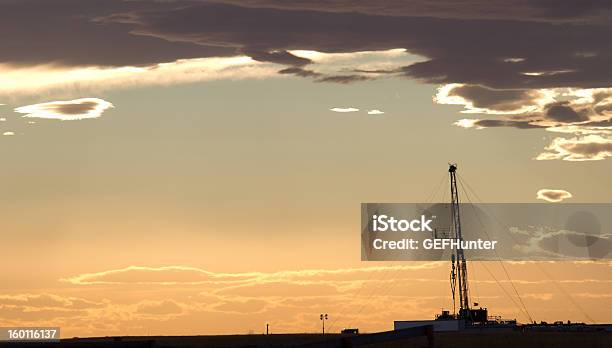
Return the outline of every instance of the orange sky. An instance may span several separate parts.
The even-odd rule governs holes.
[[[188,266],[132,267],[78,275],[62,279],[55,286],[23,292],[4,291],[0,301],[3,324],[9,326],[30,326],[53,325],[62,327],[64,337],[100,335],[196,334],[263,332],[266,322],[271,324],[272,332],[315,332],[319,330],[318,314],[324,312],[330,314],[329,331],[336,331],[345,327],[358,327],[366,332],[391,329],[393,320],[432,318],[441,308],[451,308],[448,284],[448,263],[432,263],[374,264],[352,268],[288,270],[274,272],[218,273]],[[610,269],[612,263],[506,263],[507,269],[532,319],[549,321],[560,320],[605,322],[610,320],[608,309],[612,303]],[[522,311],[513,289],[497,262],[470,263],[470,274],[476,278],[470,284],[472,300],[490,309],[490,314],[527,321],[527,315]],[[500,283],[492,278],[490,271]]]
[[[63,336],[245,333],[263,331],[269,322],[272,332],[318,332],[320,312],[329,314],[329,331],[356,326],[363,332],[391,329],[395,319],[430,319],[443,308],[450,309],[449,263],[385,263],[360,261],[360,203],[365,202],[429,202],[437,184],[447,179],[448,162],[458,162],[461,177],[478,193],[478,203],[545,203],[537,192],[561,192],[561,203],[611,203],[612,129],[611,45],[601,45],[612,36],[610,9],[576,3],[560,8],[547,2],[508,7],[505,0],[482,6],[482,1],[442,2],[432,7],[428,2],[330,1],[327,8],[314,2],[264,1],[130,1],[34,0],[0,2],[0,157],[0,219],[3,223],[0,235],[0,326],[61,326]],[[612,322],[612,262],[505,263],[513,284],[497,262],[470,263],[471,297],[496,315],[520,320]]]

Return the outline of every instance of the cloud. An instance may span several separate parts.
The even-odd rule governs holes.
[[[537,1],[527,2],[520,0],[497,0],[487,1],[487,8],[483,10],[481,1],[462,1],[460,5],[451,1],[439,2],[434,6],[428,0],[402,1],[390,1],[382,2],[365,0],[351,1],[341,1],[317,0],[303,2],[291,2],[280,0],[221,0],[219,1],[245,6],[300,10],[315,10],[331,12],[355,12],[367,14],[382,14],[394,16],[404,16],[471,19],[515,19],[519,17],[523,20],[528,21],[561,22],[575,21],[579,23],[590,21],[606,21],[611,13],[611,6],[606,3],[590,2],[578,4],[568,3],[561,6],[554,2],[546,1]]]
[[[527,298],[534,299],[540,301],[549,301],[553,298],[554,294],[550,293],[527,293],[522,295],[522,298]]]
[[[72,277],[61,279],[62,281],[78,285],[111,284],[127,284],[131,283],[136,284],[196,284],[222,282],[229,282],[256,278],[259,274],[255,273],[231,274],[219,274],[192,267],[180,266],[150,267],[134,266],[130,266],[125,268],[94,273],[84,274]]]
[[[318,77],[314,82],[324,82],[341,83],[345,84],[369,80],[399,74],[402,66],[408,65],[418,61],[422,61],[425,58],[414,55],[408,54],[404,48],[394,48],[393,49],[366,51],[357,51],[351,52],[333,53],[310,50],[295,50],[289,51],[294,55],[305,58],[311,61],[310,70],[316,74],[307,77]]]
[[[312,62],[311,60],[303,57],[296,56],[290,52],[284,51],[273,51],[269,52],[263,51],[245,51],[246,54],[255,60],[259,61],[276,63],[279,64],[295,66],[301,66],[309,64]]]
[[[307,59],[313,63],[324,63],[347,67],[353,65],[355,61],[362,61],[366,63],[380,62],[381,60],[386,63],[394,62],[397,60],[404,63],[408,52],[403,48],[390,48],[392,49],[380,50],[373,50],[345,52],[332,52],[334,53],[311,50],[307,50],[301,49],[288,51],[294,55],[306,59]]]
[[[332,111],[342,113],[356,112],[360,110],[358,108],[348,107],[335,107],[328,110]]]
[[[33,307],[41,309],[45,308],[48,309],[56,308],[73,309],[83,309],[98,308],[104,304],[102,303],[76,297],[67,296],[69,297],[46,293],[34,294],[26,293],[28,294],[10,295],[0,295],[0,306],[21,306],[25,308],[33,308]]]
[[[294,51],[315,51],[336,54],[404,48],[411,54],[426,58],[421,62],[404,65],[398,72],[407,76],[435,83],[459,83],[485,86],[492,89],[571,87],[601,87],[609,84],[610,76],[607,68],[612,49],[604,45],[612,30],[606,23],[594,19],[606,19],[611,7],[599,2],[587,5],[566,6],[571,10],[559,15],[558,6],[538,5],[518,1],[510,13],[505,2],[488,3],[486,12],[476,0],[459,6],[449,1],[432,6],[424,2],[397,2],[392,6],[376,5],[362,1],[356,4],[343,1],[326,1],[324,6],[282,3],[277,1],[257,1],[232,3],[181,1],[148,2],[111,0],[87,6],[78,0],[61,0],[51,5],[43,1],[3,3],[0,13],[0,32],[12,32],[4,41],[6,47],[16,47],[28,41],[28,49],[4,49],[0,55],[0,62],[15,66],[33,66],[49,64],[64,66],[94,66],[101,67],[148,66],[185,59],[235,56],[245,54],[257,60],[295,66],[308,64],[307,57],[296,55]],[[50,46],[44,37],[62,37]],[[354,26],[353,23],[368,23],[368,26]]]
[[[537,199],[540,199],[545,200],[549,202],[559,202],[565,199],[573,197],[571,196],[573,195],[569,192],[564,190],[546,189],[540,189],[537,193]]]
[[[610,143],[612,139],[612,89],[608,88],[578,89],[559,89],[541,90],[537,93],[533,91],[514,94],[519,101],[517,105],[523,105],[521,109],[515,109],[508,112],[501,110],[499,101],[502,100],[502,106],[508,99],[493,97],[486,97],[487,93],[482,94],[479,92],[472,95],[462,92],[453,92],[460,88],[465,88],[464,84],[445,85],[439,89],[435,100],[440,103],[462,105],[467,109],[462,112],[492,114],[498,114],[496,119],[460,119],[454,123],[458,127],[479,129],[501,127],[510,127],[518,129],[543,129],[549,132],[575,134],[574,138],[566,138],[556,137],[535,160],[551,160],[555,159],[573,161],[602,160],[609,156],[612,150]]]
[[[322,77],[314,81],[317,82],[330,82],[343,84],[347,84],[355,82],[371,80],[371,77],[360,75],[354,74],[352,75],[333,75]]]
[[[439,88],[433,100],[439,104],[460,105],[465,107],[464,113],[505,114],[519,114],[537,110],[548,102],[554,101],[549,91],[545,90],[515,89],[495,89],[477,85],[470,85],[454,83],[445,85]]]
[[[474,95],[456,91],[466,87],[465,85],[455,84],[449,84],[439,88],[434,101],[443,104],[462,105],[465,109],[462,113],[475,113],[501,115],[498,120],[520,121],[534,125],[551,128],[551,131],[561,131],[566,127],[572,127],[570,132],[600,133],[612,132],[612,89],[608,88],[580,89],[570,89],[566,88],[519,91],[507,91],[503,90],[494,92],[504,94],[508,92],[517,93],[513,102],[507,104],[502,100],[486,96],[488,92],[482,93],[479,86]],[[520,104],[521,108],[511,107]],[[506,104],[510,107],[504,110]],[[514,127],[511,122],[508,127]]]
[[[377,115],[384,114],[384,112],[380,110],[376,109],[371,109],[373,110],[368,110],[367,114],[372,115]]]
[[[308,283],[296,283],[284,281],[272,281],[268,282],[260,282],[222,289],[218,293],[222,295],[227,294],[234,295],[238,295],[250,297],[292,297],[315,296],[328,296],[338,294],[338,288],[332,284]]]
[[[558,102],[549,104],[545,106],[545,114],[547,118],[556,121],[564,123],[569,123],[587,121],[588,117],[583,113],[578,112],[572,108],[569,102],[565,101],[563,102]]]
[[[546,259],[552,257],[562,259],[568,255],[572,257],[587,260],[595,258],[607,258],[611,253],[612,247],[611,234],[605,234],[598,230],[592,230],[587,222],[583,221],[582,222],[568,226],[563,229],[555,229],[544,226],[528,226],[526,230],[521,230],[515,227],[510,227],[510,232],[514,234],[518,237],[516,243],[513,247],[516,251],[526,254],[530,254],[535,259],[539,258]]]
[[[315,51],[301,50],[295,50],[290,52],[296,56],[304,58],[313,64],[307,69],[298,66],[294,66],[280,70],[279,74],[290,74],[301,77],[307,77],[314,78],[314,82],[322,82],[347,84],[364,81],[372,80],[382,76],[395,73],[399,67],[410,62],[415,58],[408,55],[404,49],[390,49],[392,50],[371,51],[367,51],[347,53],[327,53]]]
[[[9,321],[13,322],[30,323],[43,323],[52,320],[70,320],[87,314],[87,311],[62,308],[44,308],[13,306],[7,306],[0,309],[0,317],[5,322]]]
[[[267,282],[292,280],[298,282],[308,279],[319,278],[336,278],[345,275],[350,275],[347,279],[354,280],[362,275],[366,275],[370,272],[385,272],[391,270],[429,270],[440,266],[439,262],[431,262],[410,265],[389,267],[376,267],[327,270],[311,269],[296,271],[283,271],[271,273],[248,272],[244,273],[216,273],[195,267],[183,266],[165,266],[161,267],[129,266],[124,268],[92,273],[87,273],[61,279],[61,281],[76,285],[127,284],[160,284],[164,285],[181,284],[224,284],[228,286],[235,286],[241,284],[266,281]]]
[[[398,3],[392,15],[356,10],[356,5],[332,1],[324,7],[335,7],[337,11],[324,11],[320,7],[278,6],[239,6],[219,3],[174,1],[122,8],[114,2],[109,2],[106,9],[95,16],[95,23],[111,30],[132,34],[127,38],[117,35],[122,42],[141,39],[156,43],[185,44],[187,50],[201,48],[201,57],[236,55],[240,52],[265,52],[275,61],[297,50],[336,53],[385,50],[403,48],[412,54],[426,58],[422,61],[404,66],[397,72],[406,76],[433,83],[458,83],[484,86],[493,89],[575,87],[602,87],[609,84],[610,76],[607,67],[612,49],[601,45],[611,34],[612,28],[594,21],[581,25],[572,23],[541,21],[526,22],[521,15],[513,16],[511,20],[492,20],[490,12],[485,16],[477,6],[463,8],[465,16],[448,15],[442,18],[435,14],[458,12],[457,6],[449,2],[440,4],[437,10],[426,11],[424,6],[418,16],[409,14],[413,6]],[[149,60],[156,56],[156,50],[150,50]],[[603,6],[594,6],[594,13],[601,11]],[[355,26],[351,23],[368,23],[368,26]],[[216,47],[223,53],[211,52]],[[282,63],[295,64],[291,59]],[[86,21],[77,23],[86,26]]]
[[[495,127],[511,127],[521,129],[530,129],[547,128],[545,126],[534,124],[530,121],[511,120],[495,119],[461,119],[453,123],[455,125],[464,128],[472,128],[481,129]]]
[[[317,77],[322,75],[312,70],[305,69],[298,67],[292,67],[290,68],[283,69],[278,72],[281,74],[290,74],[301,77]]]
[[[485,12],[478,0],[462,3],[440,2],[433,6],[427,1],[393,2],[393,6],[366,1],[349,2],[337,0],[293,3],[274,0],[224,1],[126,1],[112,0],[86,5],[77,0],[58,0],[53,4],[43,1],[1,3],[0,8],[0,32],[10,32],[3,42],[5,48],[0,53],[0,94],[9,95],[94,88],[116,88],[190,82],[294,75],[311,79],[315,82],[350,83],[388,77],[402,77],[443,86],[434,97],[439,104],[461,105],[464,113],[497,115],[491,118],[459,123],[474,128],[511,127],[517,129],[543,128],[548,131],[585,135],[609,135],[612,113],[612,70],[608,67],[612,56],[612,45],[603,45],[612,35],[609,19],[612,7],[604,2],[558,5],[551,2],[511,0],[512,7],[502,0],[489,1]],[[63,38],[49,44],[47,37]]]
[[[151,315],[162,315],[167,317],[173,315],[179,315],[183,312],[183,308],[176,302],[171,300],[163,300],[161,301],[146,301],[140,302],[137,306],[136,313],[140,314]]]
[[[108,335],[185,334],[203,331],[211,334],[239,332],[269,321],[274,332],[310,332],[318,329],[312,322],[321,307],[334,314],[330,333],[352,322],[371,331],[383,330],[396,318],[416,319],[429,316],[450,303],[450,292],[447,286],[448,262],[415,262],[407,264],[397,264],[350,268],[288,270],[272,272],[238,273],[211,272],[200,268],[187,266],[135,267],[82,274],[84,283],[62,283],[61,294],[0,294],[0,319],[9,326],[61,326],[65,336],[101,336]],[[544,264],[547,269],[565,274],[564,279],[560,281],[568,292],[584,292],[584,286],[588,286],[592,301],[585,297],[584,306],[598,316],[605,312],[599,297],[609,293],[610,280],[606,276],[612,263],[608,262],[568,263]],[[566,299],[553,291],[550,307],[541,308],[535,300],[547,298],[554,280],[539,277],[532,262],[506,262],[506,266],[513,275],[513,281],[521,293],[532,294],[524,297],[533,315],[546,320],[551,308],[557,307]],[[478,287],[481,301],[501,315],[513,318],[517,313],[500,291],[499,286],[510,286],[508,279],[494,279],[475,269],[483,267],[477,262],[472,266],[479,275],[473,282]],[[502,270],[493,268],[492,272],[498,273]],[[178,276],[176,271],[186,271]],[[95,283],[98,279],[107,283]],[[121,289],[128,291],[110,291]]]
[[[213,306],[212,308],[217,311],[235,313],[241,314],[250,313],[255,313],[262,312],[266,307],[269,303],[266,301],[258,299],[237,299],[235,300],[227,300],[223,302]]]
[[[76,90],[81,91],[94,91],[152,85],[169,85],[183,83],[218,80],[254,79],[266,77],[277,76],[278,65],[271,63],[263,63],[246,56],[235,56],[231,57],[201,58],[178,60],[170,62],[144,66],[100,67],[95,66],[85,67],[77,66],[71,67],[51,65],[27,66],[23,67],[17,66],[0,65],[0,95],[22,95],[42,92],[51,93],[72,93]]]
[[[589,135],[584,137],[564,138],[556,138],[547,146],[543,152],[536,157],[536,160],[548,160],[559,159],[567,161],[589,161],[602,160],[608,157],[612,156],[612,137],[605,137],[597,135]]]
[[[19,107],[14,109],[15,112],[25,114],[23,117],[33,118],[56,119],[65,121],[70,120],[79,120],[100,117],[105,110],[114,107],[111,103],[101,99],[95,98],[82,98],[80,99],[65,101],[55,101],[44,103],[30,105]]]
[[[166,40],[155,38],[135,35],[124,25],[102,21],[98,18],[120,13],[142,10],[153,10],[163,11],[176,7],[176,4],[165,3],[111,0],[87,4],[79,0],[57,0],[54,4],[44,1],[33,1],[29,2],[13,1],[3,2],[0,9],[0,32],[12,34],[3,37],[4,46],[0,56],[0,63],[22,66],[37,66],[51,63],[60,66],[115,66],[140,66],[191,58],[238,55],[235,48]],[[51,41],[47,38],[59,38]]]
[[[279,65],[275,63],[265,63],[246,56],[235,56],[231,57],[188,59],[159,64],[142,66],[108,67],[69,67],[49,65],[30,67],[9,66],[0,64],[0,95],[27,95],[35,92],[49,94],[73,94],[75,90],[95,92],[123,88],[130,88],[153,85],[168,85],[203,81],[273,78],[291,74],[295,76],[317,78],[315,82],[349,83],[371,79],[373,76],[347,75],[335,75],[336,71],[328,66],[333,59],[327,60],[324,66],[318,66],[317,71],[298,67],[290,67],[279,70]]]
[[[15,133],[11,131],[10,131],[3,132],[3,135],[6,136],[14,136],[15,134]]]

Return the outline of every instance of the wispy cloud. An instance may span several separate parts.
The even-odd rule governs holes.
[[[96,98],[83,98],[67,101],[55,101],[18,107],[13,110],[16,112],[26,114],[22,117],[52,119],[57,119],[62,121],[87,119],[100,117],[105,110],[115,107],[110,102]]]
[[[83,274],[67,278],[61,280],[69,283],[81,285],[106,284],[127,284],[131,283],[138,284],[196,284],[220,282],[230,282],[240,280],[245,280],[257,278],[261,274],[257,273],[243,273],[239,274],[221,273],[215,273],[193,267],[181,266],[148,267],[138,266],[130,266],[125,268],[93,273]]]
[[[540,301],[548,301],[552,299],[554,295],[555,294],[549,293],[527,293],[522,295],[522,298],[528,298]]]
[[[11,295],[0,295],[0,306],[17,306],[50,308],[56,307],[60,307],[74,309],[83,309],[100,307],[104,303],[87,300],[78,297],[62,296],[47,293],[33,294],[25,293],[27,294]]]
[[[380,110],[376,109],[372,109],[374,110],[369,110],[367,113],[367,114],[372,115],[377,115],[384,114],[384,112]]]
[[[612,243],[610,239],[612,235],[603,233],[600,234],[599,231],[585,231],[585,226],[579,226],[567,227],[567,229],[556,229],[543,226],[529,226],[522,229],[515,227],[510,227],[510,232],[516,236],[518,240],[513,249],[519,252],[532,255],[534,258],[561,257],[569,256],[582,259],[601,258],[608,259],[611,253]]]
[[[233,57],[219,57],[183,59],[170,62],[139,66],[103,67],[57,66],[53,64],[33,66],[12,66],[0,64],[0,95],[27,95],[36,92],[71,94],[76,90],[93,92],[112,89],[156,85],[168,85],[203,81],[224,80],[231,80],[277,76],[278,64],[259,62],[247,56],[235,56]]]
[[[234,285],[239,282],[246,283],[256,281],[271,281],[290,280],[298,282],[302,282],[307,279],[327,279],[350,275],[353,280],[367,274],[392,270],[402,271],[435,269],[441,266],[441,262],[427,262],[408,265],[337,269],[310,269],[295,271],[282,271],[270,273],[255,272],[237,273],[217,273],[194,267],[176,265],[176,266],[149,267],[145,266],[133,266],[93,273],[87,273],[61,279],[61,281],[78,285],[117,284],[188,284],[223,283]]]

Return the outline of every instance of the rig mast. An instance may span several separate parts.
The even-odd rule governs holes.
[[[457,247],[455,254],[452,255],[451,287],[453,298],[453,303],[455,303],[455,289],[458,281],[459,291],[459,312],[456,318],[461,319],[473,320],[470,307],[468,288],[467,263],[465,258],[463,249]],[[463,240],[461,228],[459,200],[456,176],[457,164],[450,164],[449,167],[451,198],[452,224],[453,238],[461,241]]]

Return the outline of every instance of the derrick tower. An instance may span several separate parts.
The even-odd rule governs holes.
[[[470,306],[468,286],[467,264],[463,249],[457,248],[452,256],[451,287],[454,304],[456,301],[456,287],[459,286],[459,312],[457,316],[460,319],[472,320],[472,314],[470,310]],[[450,164],[449,168],[451,199],[451,208],[452,218],[451,225],[452,237],[459,241],[463,241],[460,216],[460,204],[458,192],[456,174],[457,168],[457,164]]]

